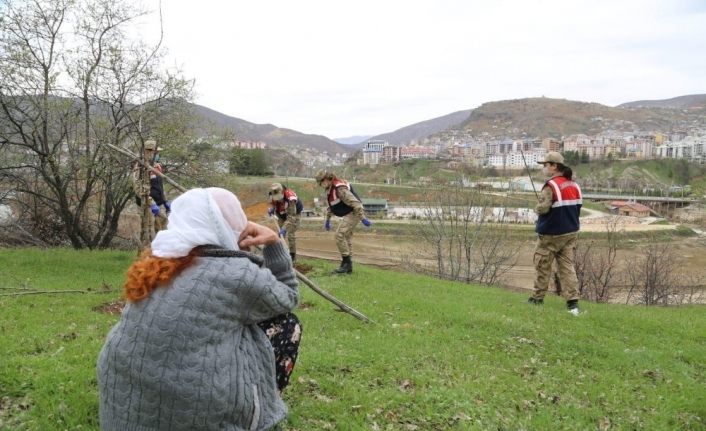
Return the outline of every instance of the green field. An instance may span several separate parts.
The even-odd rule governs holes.
[[[576,318],[565,312],[563,300],[552,296],[542,308],[525,304],[526,295],[357,265],[352,276],[329,276],[332,262],[306,260],[313,267],[309,278],[377,322],[367,325],[340,311],[304,286],[299,314],[304,330],[299,360],[285,398],[291,413],[284,430],[485,430],[489,429],[568,430],[589,429],[706,430],[706,307],[656,308],[582,303],[583,314]],[[97,306],[119,299],[123,274],[136,253],[119,251],[81,252],[70,250],[0,249],[0,254],[0,348],[0,430],[92,430],[98,428],[95,360],[105,336],[118,317],[93,310]],[[6,296],[31,290],[79,290],[88,292]]]

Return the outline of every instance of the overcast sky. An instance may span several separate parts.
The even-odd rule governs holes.
[[[168,64],[182,68],[187,77],[195,79],[196,103],[254,123],[266,123],[333,138],[389,132],[414,123],[499,100],[542,96],[614,105],[635,100],[669,98],[687,94],[706,93],[706,0],[545,0],[398,0],[262,0],[258,1],[164,0],[162,8]],[[145,5],[156,9],[156,1],[145,0]]]

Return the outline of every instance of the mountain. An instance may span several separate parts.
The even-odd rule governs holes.
[[[199,131],[204,134],[232,132],[236,140],[249,141],[263,141],[270,147],[275,147],[289,148],[293,147],[314,149],[322,152],[326,151],[330,154],[350,152],[350,149],[322,135],[306,134],[286,128],[279,128],[271,124],[256,124],[234,117],[229,116],[209,108],[192,103],[193,112],[200,118]]]
[[[334,142],[335,141],[343,145],[354,145],[359,144],[365,141],[366,141],[372,137],[371,135],[356,135],[358,136],[354,136],[342,138],[334,138]]]
[[[599,104],[542,97],[500,101],[486,103],[473,110],[467,120],[461,124],[460,128],[476,136],[486,135],[492,137],[553,137],[558,138],[576,133],[595,134],[608,130],[631,131],[647,131],[654,130],[669,131],[675,128],[686,127],[703,120],[704,109],[686,113],[682,110],[667,110],[652,108],[631,108],[611,107]]]
[[[706,107],[706,94],[698,94],[694,95],[688,95],[676,97],[670,99],[654,100],[644,100],[624,103],[617,106],[621,108],[673,108],[678,109],[701,108]]]
[[[398,129],[394,131],[369,138],[369,140],[385,140],[391,145],[406,145],[415,140],[420,140],[432,135],[463,123],[469,116],[471,110],[463,110],[432,119],[420,122]]]

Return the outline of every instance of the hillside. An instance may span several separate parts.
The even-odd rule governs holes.
[[[611,107],[599,104],[574,101],[563,99],[537,98],[528,98],[485,103],[471,112],[470,117],[459,127],[477,136],[486,134],[492,137],[553,137],[558,138],[576,133],[595,134],[608,130],[633,131],[639,130],[646,131],[655,130],[670,131],[677,127],[692,125],[694,121],[704,122],[704,109],[686,113],[680,110],[672,110],[667,112],[653,108],[629,108]]]
[[[439,117],[410,125],[391,132],[372,137],[371,140],[386,140],[392,145],[406,145],[415,140],[420,140],[434,134],[459,125],[466,120],[471,112],[471,110],[459,111]]]
[[[299,358],[284,397],[290,411],[282,430],[536,430],[703,430],[706,426],[706,379],[704,369],[706,314],[703,305],[673,308],[596,304],[582,300],[583,315],[569,316],[561,299],[550,295],[542,307],[528,305],[524,294],[358,265],[352,275],[341,277],[329,275],[333,262],[305,259],[309,279],[376,322],[367,325],[342,312],[303,285],[297,313],[303,328]],[[70,293],[0,296],[2,371],[0,375],[0,430],[98,429],[98,398],[95,363],[107,333],[120,317],[120,288],[135,252],[108,250],[88,252],[63,249],[1,249],[6,292],[20,293],[32,289]]]
[[[256,124],[234,117],[229,116],[201,105],[193,104],[193,112],[200,117],[199,132],[205,134],[232,132],[236,139],[247,141],[262,141],[273,147],[280,147],[287,148],[294,147],[315,149],[322,152],[326,151],[330,154],[349,152],[350,149],[324,136],[311,134],[306,134],[289,129],[279,128],[271,124]]]
[[[688,95],[676,97],[668,99],[656,100],[644,100],[624,103],[617,106],[621,108],[664,108],[685,109],[702,108],[706,107],[706,94],[699,94],[695,95]]]

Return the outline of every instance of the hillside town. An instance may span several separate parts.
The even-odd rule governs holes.
[[[573,152],[584,162],[605,159],[618,159],[639,160],[661,158],[686,159],[690,162],[702,164],[706,161],[706,130],[698,130],[689,134],[685,132],[664,133],[660,132],[604,132],[596,135],[574,134],[561,139],[548,138],[518,139],[486,139],[474,137],[460,131],[446,135],[443,139],[439,137],[428,138],[407,146],[392,146],[385,141],[373,140],[365,142],[359,164],[371,165],[396,163],[409,159],[439,159],[476,166],[483,166],[507,169],[523,169],[525,164],[531,168],[539,168],[538,162],[547,151]]]

